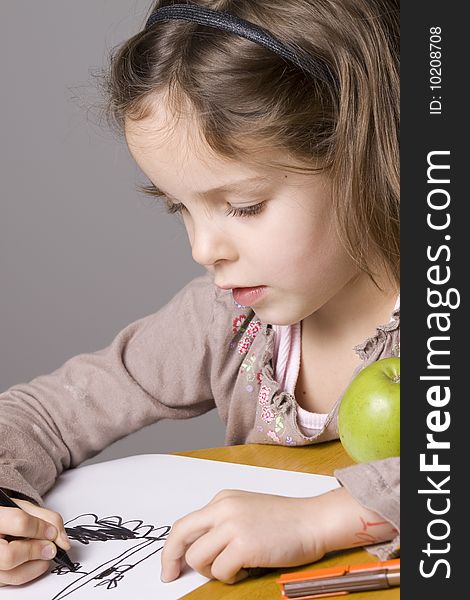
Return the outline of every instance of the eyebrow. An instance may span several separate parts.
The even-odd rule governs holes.
[[[248,187],[258,187],[254,184],[261,183],[267,184],[270,180],[270,179],[264,176],[253,176],[219,186],[195,193],[195,196],[201,198],[207,198],[215,193],[230,192],[236,192],[245,189]],[[162,194],[171,198],[173,198],[173,196],[156,186],[154,187]]]

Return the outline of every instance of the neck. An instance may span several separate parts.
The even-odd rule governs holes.
[[[381,288],[380,290],[365,273],[361,272],[353,277],[341,290],[322,307],[304,319],[302,323],[302,334],[305,340],[314,340],[318,343],[326,344],[345,343],[355,340],[355,344],[359,343],[374,333],[377,326],[388,322],[394,307],[399,290],[397,286],[384,277],[377,281]]]

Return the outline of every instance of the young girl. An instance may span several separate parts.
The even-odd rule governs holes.
[[[53,373],[13,387],[0,396],[0,481],[26,512],[0,507],[0,583],[13,585],[32,580],[47,570],[55,548],[48,539],[67,550],[69,545],[60,516],[44,507],[41,499],[64,469],[76,466],[121,437],[163,418],[189,418],[216,407],[226,426],[226,444],[261,443],[300,446],[338,438],[337,413],[342,394],[353,377],[372,360],[399,355],[398,6],[393,0],[203,0],[179,5],[167,0],[160,0],[152,7],[146,27],[114,53],[106,85],[110,121],[123,131],[132,156],[151,183],[145,190],[164,199],[170,211],[180,213],[188,234],[194,258],[208,273],[193,280],[157,313],[128,325],[103,351],[74,357]],[[342,487],[321,496],[301,499],[225,490],[207,505],[175,523],[162,555],[162,580],[177,579],[185,562],[205,575],[231,583],[245,576],[247,567],[295,566],[320,559],[328,551],[365,545],[383,559],[398,554],[399,457],[342,469],[335,473]]]

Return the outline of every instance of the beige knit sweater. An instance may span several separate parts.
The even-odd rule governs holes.
[[[108,347],[98,352],[78,355],[52,373],[12,387],[0,395],[0,486],[43,505],[42,496],[51,488],[62,471],[77,466],[118,439],[162,419],[195,417],[216,407],[226,427],[226,444],[263,443],[290,445],[306,445],[337,438],[337,413],[340,401],[339,397],[321,432],[311,438],[305,437],[297,426],[295,396],[281,390],[273,375],[272,355],[275,335],[271,326],[260,321],[251,308],[241,309],[235,306],[230,292],[215,287],[211,273],[192,280],[162,309],[129,325],[118,334]],[[399,457],[366,464],[358,464],[335,472],[336,477],[363,505],[379,513],[399,530]],[[355,348],[364,361],[357,371],[377,359],[399,355],[399,308],[388,324],[378,327],[375,335]],[[391,542],[366,548],[384,560],[396,555],[399,548],[399,536]]]

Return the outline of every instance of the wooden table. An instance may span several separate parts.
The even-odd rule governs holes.
[[[176,453],[185,456],[257,466],[328,475],[332,475],[335,469],[351,465],[352,461],[344,451],[339,441],[334,441],[315,445],[296,448],[270,445],[245,445],[199,450]],[[280,586],[275,582],[281,573],[286,572],[307,570],[313,565],[306,565],[298,568],[280,569],[256,579],[250,578],[230,586],[217,581],[211,581],[183,597],[186,600],[280,600]],[[313,564],[316,567],[329,567],[346,563],[355,564],[363,562],[374,562],[378,559],[361,548],[331,554]],[[363,592],[357,592],[348,596],[352,600],[397,600],[400,596],[400,588],[391,588],[386,590]]]

